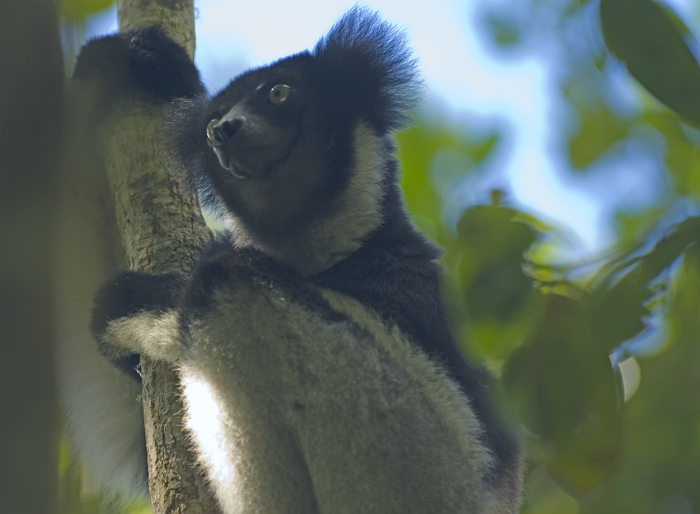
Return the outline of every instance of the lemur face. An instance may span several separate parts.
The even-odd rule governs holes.
[[[281,167],[291,155],[293,146],[301,132],[301,113],[304,102],[304,92],[302,86],[293,77],[273,76],[236,98],[230,98],[224,93],[220,106],[207,125],[206,134],[210,147],[217,157],[221,166],[238,179],[266,179]]]
[[[335,209],[336,198],[345,190],[354,169],[354,132],[360,117],[356,112],[349,112],[317,59],[307,52],[285,58],[269,66],[255,69],[240,75],[209,101],[205,115],[199,118],[197,132],[204,157],[203,168],[227,212],[242,220],[249,232],[279,241],[280,234],[299,229],[304,224]]]

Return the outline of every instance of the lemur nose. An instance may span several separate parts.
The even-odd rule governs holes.
[[[243,126],[246,120],[243,116],[238,116],[230,119],[225,118],[223,119],[213,127],[214,141],[215,144],[224,144],[233,138]]]

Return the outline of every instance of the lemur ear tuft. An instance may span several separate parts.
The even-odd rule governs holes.
[[[408,44],[406,35],[395,26],[381,19],[378,13],[367,8],[356,6],[349,10],[315,46],[313,55],[335,88],[344,93],[342,102],[349,102],[353,109],[366,117],[379,133],[385,133],[402,127],[409,121],[409,112],[417,106],[424,85],[418,71],[417,62]]]

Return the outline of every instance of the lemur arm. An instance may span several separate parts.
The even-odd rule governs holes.
[[[128,373],[136,375],[133,367],[138,364],[138,356],[142,353],[159,360],[175,361],[179,353],[175,343],[179,344],[177,312],[185,294],[188,283],[193,275],[208,262],[220,259],[220,255],[233,251],[227,234],[223,234],[211,240],[203,250],[195,269],[189,274],[155,274],[133,271],[118,271],[108,278],[95,295],[90,328],[100,352],[110,363]]]
[[[155,358],[172,361],[177,359],[177,324],[176,307],[188,278],[184,275],[170,274],[155,275],[131,271],[121,271],[111,276],[100,289],[96,295],[92,316],[91,329],[96,339],[100,353],[112,364],[130,374],[134,372],[134,361],[138,362],[138,354],[145,353]],[[160,352],[150,349],[161,348]]]

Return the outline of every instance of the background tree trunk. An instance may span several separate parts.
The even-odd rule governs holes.
[[[0,233],[2,237],[0,253],[0,322],[2,353],[0,408],[2,419],[0,426],[0,482],[3,486],[0,502],[0,511],[20,514],[55,513],[56,457],[56,403],[51,330],[50,234],[54,211],[56,178],[60,161],[63,115],[61,107],[63,72],[53,0],[28,0],[3,5],[0,21],[0,68],[4,77],[0,81]]]

